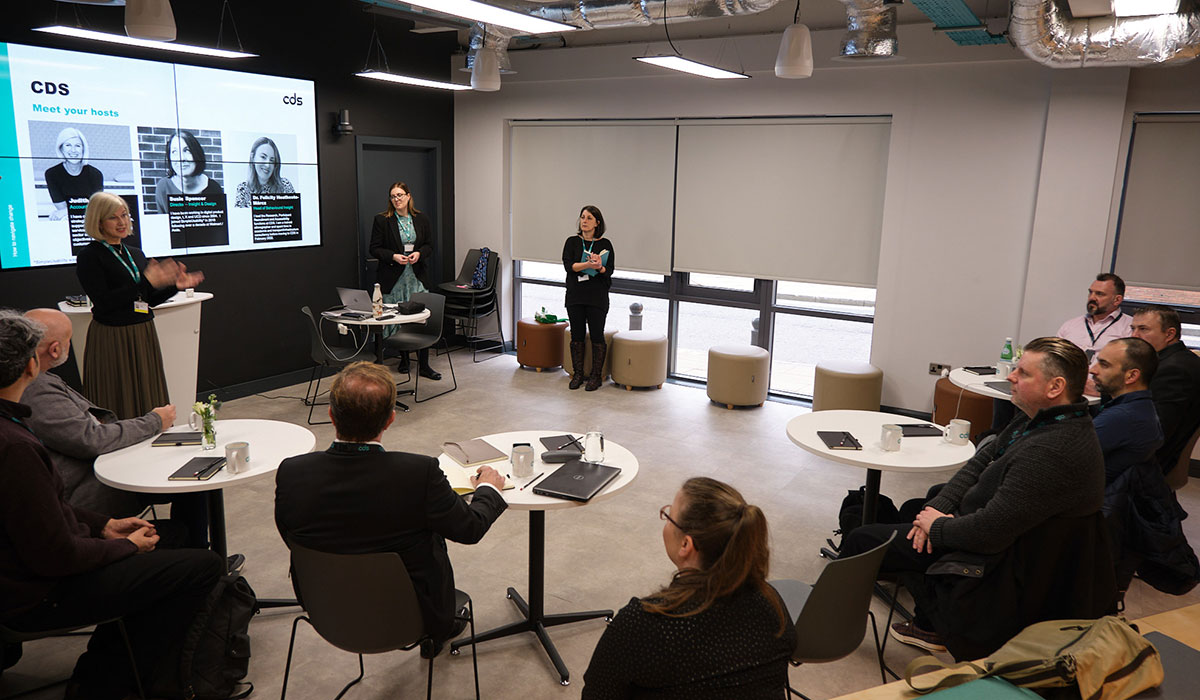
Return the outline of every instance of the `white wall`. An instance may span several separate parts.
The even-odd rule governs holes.
[[[679,47],[689,57],[739,56],[753,80],[717,81],[672,74],[629,60],[644,48],[627,46],[511,52],[517,76],[507,76],[500,92],[456,94],[455,143],[457,247],[488,245],[509,259],[506,119],[886,114],[892,117],[872,359],[885,372],[884,404],[930,411],[934,378],[925,373],[930,360],[958,365],[991,361],[1007,334],[1022,339],[1053,333],[1064,318],[1081,312],[1086,288],[1101,263],[1120,148],[1128,70],[1053,71],[1022,58],[1010,46],[959,48],[927,27],[901,27],[901,51],[909,60],[871,67],[830,63],[839,35],[830,31],[813,35],[818,68],[810,80],[778,80],[771,73],[778,36],[683,43]],[[637,163],[630,163],[630,186],[636,186]]]

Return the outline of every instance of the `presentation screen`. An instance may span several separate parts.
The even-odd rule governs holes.
[[[0,269],[72,264],[79,250],[91,242],[83,226],[87,200],[102,189],[125,198],[133,221],[133,234],[127,240],[152,257],[320,245],[319,204],[314,85],[311,81],[35,47],[0,43],[0,216],[4,222]]]

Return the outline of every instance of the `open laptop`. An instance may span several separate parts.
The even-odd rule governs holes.
[[[340,299],[346,310],[366,312],[370,313],[373,309],[371,295],[365,291],[360,289],[353,289],[338,287],[336,289]]]
[[[600,464],[586,463],[579,460],[568,461],[533,488],[535,494],[576,501],[585,502],[591,499],[620,474],[620,468]]]

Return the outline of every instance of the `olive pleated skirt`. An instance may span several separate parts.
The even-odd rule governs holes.
[[[124,326],[112,326],[101,324],[93,319],[89,326],[85,351],[83,381],[84,393],[97,406],[111,410],[121,419],[143,416],[154,408],[168,404],[169,398],[160,345],[153,318],[145,322]]]

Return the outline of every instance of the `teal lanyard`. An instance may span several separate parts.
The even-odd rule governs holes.
[[[1005,453],[1007,449],[1020,439],[1039,428],[1051,423],[1055,423],[1070,418],[1075,418],[1087,415],[1087,411],[1078,410],[1072,412],[1060,414],[1040,422],[1030,421],[1023,430],[1016,434],[1004,445],[1000,447],[994,455],[993,459],[997,459]]]
[[[128,257],[128,261],[120,254],[116,248],[105,241],[104,245],[109,249],[131,276],[136,284],[139,282],[141,277],[140,272],[134,263],[131,253],[122,246],[122,249]]]

